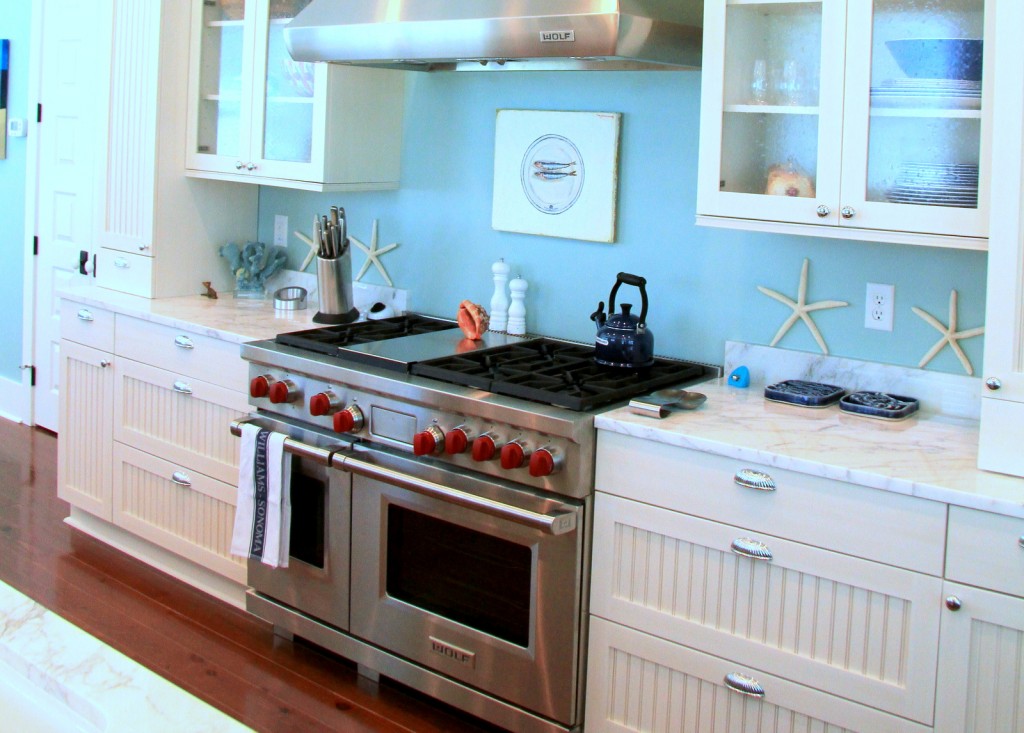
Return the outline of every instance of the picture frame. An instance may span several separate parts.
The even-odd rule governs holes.
[[[616,237],[619,152],[621,112],[569,112],[501,109],[496,114],[494,181],[491,225],[495,230],[608,243],[614,242]]]

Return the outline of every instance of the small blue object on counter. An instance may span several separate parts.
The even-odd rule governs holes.
[[[766,399],[773,401],[805,407],[819,408],[826,407],[835,403],[845,394],[845,390],[839,386],[801,380],[787,380],[766,387],[764,394]]]
[[[914,398],[877,392],[862,391],[852,393],[843,397],[840,401],[840,409],[853,414],[879,419],[898,420],[908,417],[919,409],[919,401]]]
[[[749,387],[750,381],[750,376],[749,369],[745,366],[739,366],[732,371],[729,376],[728,381],[729,386],[740,388],[745,388]]]

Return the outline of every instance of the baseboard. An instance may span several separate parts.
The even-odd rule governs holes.
[[[17,423],[32,424],[30,407],[31,401],[31,387],[19,381],[0,376],[0,417]]]

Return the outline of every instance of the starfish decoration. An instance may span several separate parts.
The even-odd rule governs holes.
[[[386,271],[380,260],[381,256],[397,248],[399,243],[392,243],[382,248],[378,248],[378,220],[375,219],[373,223],[370,246],[368,247],[360,241],[354,237],[349,236],[349,240],[363,251],[368,257],[353,280],[359,281],[367,271],[371,264],[375,265],[389,286],[393,286],[393,282]]]
[[[299,268],[299,271],[305,271],[318,251],[318,245],[313,240],[313,239],[297,231],[293,232],[293,233],[297,238],[308,246],[310,251],[309,252]]]
[[[806,303],[807,285],[809,260],[805,258],[802,267],[797,302],[773,290],[758,286],[760,292],[791,308],[793,312],[779,329],[770,345],[774,347],[799,319],[805,323],[824,354],[829,354],[828,349],[818,329],[809,314],[814,311],[848,306],[848,302],[832,300],[822,301],[810,304]]]
[[[912,307],[912,311],[941,333],[941,337],[931,349],[923,357],[918,366],[923,367],[941,351],[947,344],[952,348],[965,370],[967,375],[973,375],[973,367],[958,342],[962,339],[971,338],[983,334],[985,330],[983,326],[958,332],[958,295],[956,290],[952,290],[949,303],[949,327],[945,326],[930,314],[917,307]]]

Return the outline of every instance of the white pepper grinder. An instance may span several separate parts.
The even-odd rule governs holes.
[[[490,323],[489,330],[497,332],[505,332],[508,326],[509,302],[506,292],[506,286],[510,270],[510,266],[502,258],[492,265],[491,269],[493,274],[494,292],[490,301]]]
[[[525,294],[528,288],[528,282],[518,276],[509,283],[509,288],[511,292],[511,304],[508,310],[508,317],[507,332],[512,335],[526,335],[526,321]]]

